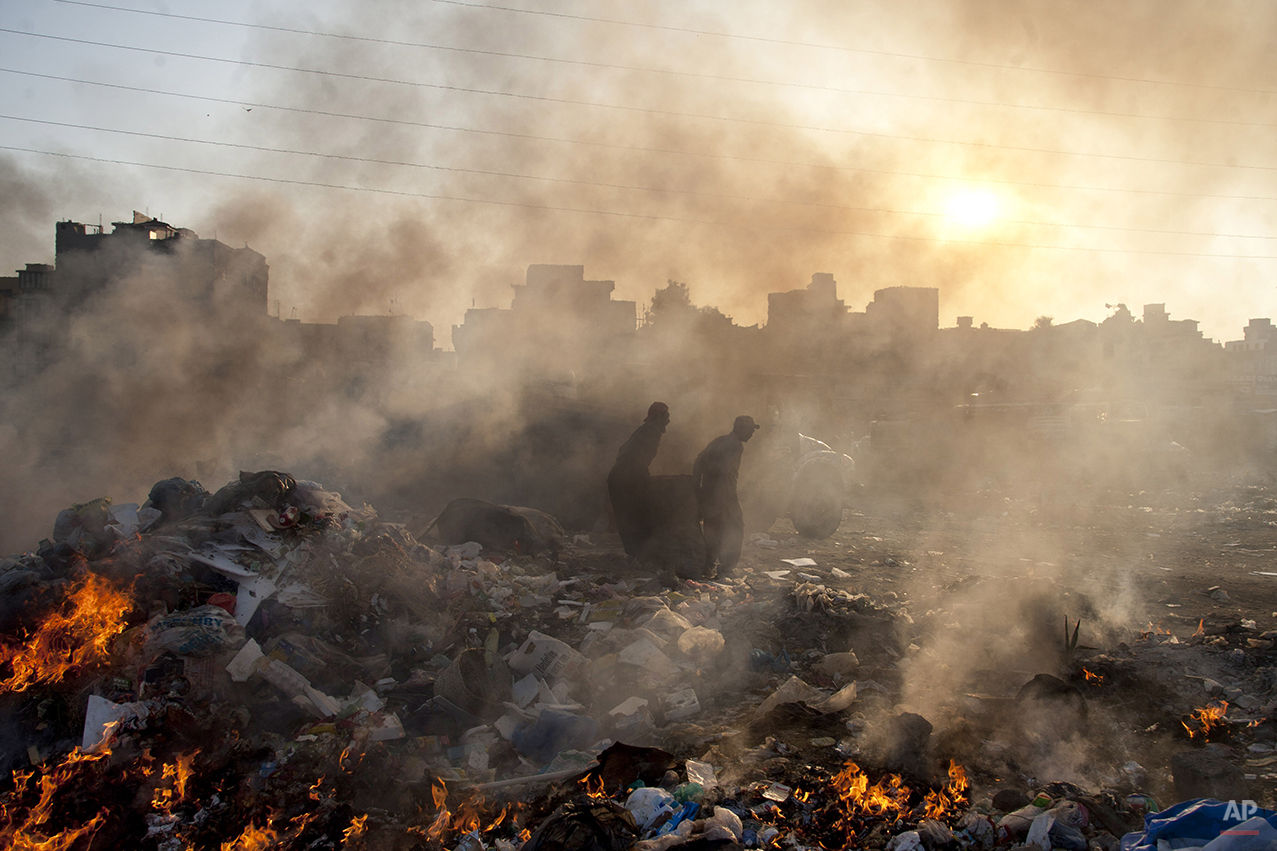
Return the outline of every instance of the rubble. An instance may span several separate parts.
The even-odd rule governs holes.
[[[143,507],[94,500],[63,512],[39,552],[3,560],[5,630],[0,636],[0,710],[11,726],[0,753],[12,777],[0,791],[0,834],[12,847],[74,848],[113,842],[160,848],[561,848],[786,847],[1110,849],[1158,815],[1157,798],[1243,798],[1276,770],[1277,665],[1255,665],[1257,623],[1213,624],[1177,636],[1155,627],[1101,650],[1068,640],[1036,670],[1005,678],[1002,693],[955,695],[939,716],[904,704],[901,682],[917,660],[926,659],[937,613],[914,611],[896,591],[877,595],[825,559],[788,558],[797,574],[774,578],[774,540],[758,538],[732,580],[664,583],[578,535],[571,544],[496,547],[450,535],[426,544],[367,505],[355,508],[321,486],[269,471],[245,474],[213,494],[181,478],[158,482]],[[1104,725],[1120,716],[1179,752],[1159,759],[1110,748]],[[1093,788],[1031,774],[1030,764],[1076,776],[1050,748],[1064,740],[1087,754]],[[1127,686],[1157,695],[1175,711],[1121,703]]]

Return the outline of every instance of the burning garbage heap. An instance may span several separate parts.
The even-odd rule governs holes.
[[[901,603],[838,587],[846,572],[771,571],[728,583],[687,582],[670,592],[583,536],[498,551],[495,540],[427,546],[368,506],[353,507],[318,484],[267,470],[244,474],[215,493],[180,478],[157,483],[143,507],[101,499],[63,511],[38,552],[0,561],[0,759],[9,779],[0,789],[0,838],[8,849],[304,849],[639,849],[747,847],[936,849],[1008,846],[1111,850],[1154,804],[1131,778],[1099,793],[1018,773],[975,696],[937,736],[927,718],[894,708],[915,622]],[[1037,677],[1021,693],[1068,714],[1131,673],[1133,652],[1093,658],[1071,681]],[[1222,699],[1183,719],[1184,737],[1199,741],[1229,725]],[[1164,636],[1145,635],[1151,653],[1167,649]],[[555,538],[553,522],[520,527]]]

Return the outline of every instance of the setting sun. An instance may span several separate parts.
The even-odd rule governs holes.
[[[999,208],[999,201],[996,195],[986,190],[968,190],[951,197],[946,206],[946,214],[967,227],[976,227],[988,224],[996,218]]]

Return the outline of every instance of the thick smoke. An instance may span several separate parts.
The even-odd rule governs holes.
[[[1263,123],[1268,89],[1277,88],[1265,40],[1268,7],[1146,3],[1084,16],[1058,5],[933,2],[903,13],[889,4],[744,5],[732,8],[592,6],[581,14],[651,23],[655,29],[448,5],[399,2],[301,21],[263,17],[260,22],[602,64],[606,67],[276,33],[255,35],[245,58],[378,78],[516,93],[519,97],[263,70],[238,74],[246,101],[412,122],[360,121],[258,107],[225,120],[227,134],[245,144],[339,155],[357,160],[202,149],[196,165],[205,169],[396,192],[402,195],[210,179],[200,186],[208,208],[170,220],[235,246],[249,243],[271,263],[271,309],[312,323],[354,313],[403,313],[430,320],[443,346],[469,307],[507,306],[529,263],[585,264],[587,277],[617,280],[616,298],[646,303],[670,279],[689,282],[698,305],[715,305],[743,325],[766,320],[766,293],[802,287],[816,270],[835,273],[842,298],[859,310],[879,287],[939,287],[942,325],[959,312],[996,326],[1026,327],[1036,315],[1103,317],[1103,303],[1157,301],[1232,335],[1247,311],[1267,312],[1269,263],[1027,248],[1019,245],[1266,255],[1262,241],[1168,235],[1156,229],[1262,234],[1275,202],[1198,195],[1275,195],[1269,171],[1228,166],[1262,165],[1271,143],[1269,128],[1184,119]],[[240,467],[278,466],[343,483],[363,464],[368,478],[388,439],[432,413],[431,434],[447,431],[449,411],[474,395],[488,398],[483,433],[457,439],[485,456],[526,425],[514,374],[455,386],[382,365],[361,383],[323,371],[255,326],[215,327],[169,303],[145,272],[70,319],[62,335],[67,355],[42,382],[6,400],[7,436],[21,456],[5,494],[48,493],[22,500],[32,518],[103,491],[138,500],[146,484],[167,475],[199,476],[213,487]],[[649,359],[664,366],[654,384],[615,378],[606,397],[622,434],[653,395],[670,401],[684,436],[670,435],[672,472],[759,395],[748,388],[707,388],[697,366],[715,337],[703,330],[667,336]],[[14,264],[47,259],[53,218],[123,217],[133,195],[97,178],[98,166],[58,166],[34,175],[5,159],[5,255]],[[941,215],[953,193],[972,185],[999,193],[1007,222],[967,229]],[[181,206],[146,172],[139,185],[153,210]],[[84,439],[93,447],[57,469],[49,466]],[[1078,229],[1027,222],[1091,223],[1136,230]],[[766,41],[680,32],[667,27],[753,35]],[[82,399],[107,412],[100,421],[78,415]],[[146,100],[163,119],[166,100]],[[1204,86],[1142,83],[1163,79]]]
[[[1104,302],[1168,301],[1175,311],[1232,332],[1199,285],[1199,276],[1226,266],[1252,293],[1264,265],[1156,256],[1158,251],[1265,255],[1264,241],[1191,237],[1144,231],[1171,230],[1262,234],[1273,203],[1159,194],[1272,195],[1268,173],[1225,166],[1259,164],[1270,143],[1263,128],[1193,121],[1250,121],[1264,95],[1138,82],[1144,79],[1265,89],[1261,27],[1186,4],[1124,7],[1121,20],[1025,2],[991,12],[977,4],[944,2],[902,15],[879,8],[810,4],[799,10],[735,9],[731,16],[650,13],[654,25],[755,34],[782,41],[864,47],[887,55],[759,42],[468,8],[403,4],[379,20],[326,21],[328,30],[684,73],[664,74],[431,50],[287,36],[263,38],[259,50],[345,73],[515,93],[546,101],[298,75],[259,84],[263,101],[462,127],[481,132],[446,131],[267,111],[253,132],[273,145],[364,157],[549,178],[537,180],[325,160],[287,166],[298,178],[500,203],[410,200],[355,193],[292,198],[269,217],[291,225],[261,228],[256,191],[218,206],[217,227],[248,239],[276,261],[279,298],[305,315],[330,320],[339,311],[384,309],[387,289],[395,289],[408,311],[450,325],[470,303],[502,306],[528,262],[584,263],[593,274],[618,279],[618,297],[644,300],[667,278],[697,282],[703,299],[746,323],[765,320],[763,294],[802,285],[812,271],[833,271],[863,303],[874,289],[895,285],[940,286],[948,309],[1008,327],[1024,327],[1038,314],[1101,319]],[[991,228],[962,228],[940,216],[955,191],[986,187],[1000,195],[1005,222]],[[373,256],[387,263],[366,293],[345,286],[348,258]],[[401,221],[430,248],[428,259],[403,250]],[[1099,253],[963,243],[972,242],[1102,248]],[[1017,223],[1109,224],[1118,231]],[[968,63],[923,62],[908,55],[964,58]],[[1210,37],[1185,50],[1186,32]],[[1179,165],[1165,161],[1216,162],[1225,167]],[[1060,75],[992,66],[1059,69]],[[1228,56],[1213,57],[1227,32]],[[633,213],[612,217],[564,210]],[[1177,119],[1130,118],[1131,112]],[[786,86],[735,81],[785,81]]]

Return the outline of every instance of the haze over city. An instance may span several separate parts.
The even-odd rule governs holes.
[[[939,287],[941,326],[964,314],[996,327],[1026,328],[1038,317],[1104,319],[1111,304],[1165,303],[1173,318],[1196,318],[1209,339],[1236,339],[1249,318],[1275,313],[1277,250],[1273,96],[1277,91],[1271,4],[1149,2],[1096,7],[1040,3],[649,3],[494,5],[467,2],[355,3],[93,3],[42,0],[0,5],[0,181],[3,191],[0,263],[52,262],[51,221],[109,222],[132,208],[268,257],[271,312],[319,323],[350,313],[407,313],[434,323],[442,346],[468,307],[505,307],[529,263],[584,264],[594,276],[616,280],[616,297],[645,303],[669,279],[687,282],[697,304],[715,304],[742,324],[766,321],[766,292],[802,287],[816,270],[833,273],[848,306],[861,310],[877,289],[898,285]]]

